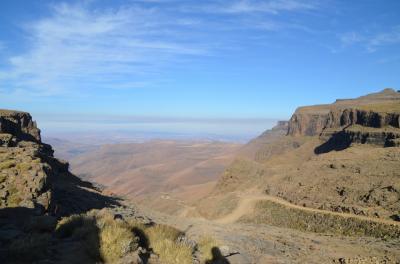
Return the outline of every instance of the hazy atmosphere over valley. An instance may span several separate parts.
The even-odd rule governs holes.
[[[400,263],[400,2],[395,0],[231,0],[65,0],[5,0],[0,2],[0,263],[236,264],[299,263]]]

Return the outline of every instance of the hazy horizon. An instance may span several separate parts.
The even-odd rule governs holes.
[[[58,138],[77,142],[82,137],[81,143],[90,141],[88,138],[92,137],[96,139],[103,138],[102,143],[138,142],[156,139],[197,140],[212,140],[245,143],[258,135],[277,124],[278,119],[222,118],[217,119],[207,118],[189,118],[122,116],[69,116],[47,115],[38,115],[36,119],[44,138]]]

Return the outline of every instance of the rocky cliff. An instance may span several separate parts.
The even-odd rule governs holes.
[[[378,93],[372,94],[355,99],[337,100],[334,104],[303,107],[297,109],[290,120],[288,130],[288,135],[293,136],[321,136],[322,139],[328,140],[335,136],[340,135],[339,141],[346,139],[356,143],[366,143],[387,146],[394,146],[398,145],[400,136],[400,93],[390,89],[386,89]]]
[[[25,112],[14,111],[4,110],[0,110],[0,133],[2,134],[2,138],[0,138],[0,144],[10,146],[14,144],[18,141],[27,140],[25,141],[41,142],[40,131],[37,127],[30,114]]]
[[[93,208],[100,208],[106,203],[113,203],[110,199],[100,194],[92,187],[90,183],[83,182],[73,175],[68,171],[69,163],[58,160],[53,157],[53,150],[51,146],[43,143],[40,137],[40,131],[37,127],[30,114],[23,112],[4,110],[0,110],[0,208],[9,207],[22,207],[31,209],[38,214],[45,213],[45,212],[57,215],[65,215],[71,213],[84,211]]]

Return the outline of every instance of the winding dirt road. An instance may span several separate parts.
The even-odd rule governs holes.
[[[399,222],[394,221],[363,216],[346,213],[342,213],[300,206],[289,202],[283,199],[274,196],[259,194],[254,195],[248,195],[241,197],[237,207],[231,213],[214,221],[224,224],[229,223],[233,223],[240,219],[242,216],[253,213],[256,203],[260,201],[270,201],[282,205],[286,207],[309,212],[323,214],[328,214],[348,218],[354,218],[362,220],[385,224],[394,225],[400,226]]]

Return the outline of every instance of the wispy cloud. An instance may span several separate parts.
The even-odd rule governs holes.
[[[182,32],[189,31],[190,23],[168,17],[151,8],[145,9],[137,6],[125,7],[112,10],[100,10],[90,9],[88,5],[75,5],[61,4],[53,7],[53,15],[26,26],[27,37],[32,46],[28,51],[9,59],[9,69],[0,74],[0,81],[13,81],[14,91],[28,89],[38,95],[49,95],[68,92],[79,84],[80,88],[87,87],[94,83],[100,88],[106,84],[112,83],[116,86],[128,87],[134,78],[140,79],[143,75],[155,73],[163,63],[170,62],[180,56],[192,56],[203,55],[207,53],[207,48],[198,43],[185,41],[181,36]],[[142,83],[140,80],[133,83]]]
[[[223,39],[220,44],[214,36],[220,36],[216,32],[227,25],[233,30],[248,28],[263,30],[267,32],[285,30],[304,30],[305,26],[279,21],[277,14],[285,12],[293,12],[317,9],[317,1],[281,0],[272,0],[268,1],[252,0],[218,1],[191,2],[168,0],[143,1],[131,1],[129,5],[106,9],[97,9],[92,6],[92,1],[87,1],[82,4],[58,4],[51,7],[51,15],[23,26],[29,48],[23,52],[8,59],[8,67],[0,70],[0,93],[6,93],[15,97],[24,94],[31,97],[90,93],[95,89],[126,89],[151,86],[151,82],[156,83],[159,74],[168,66],[188,57],[209,55],[217,47],[229,48],[230,39]],[[210,12],[219,17],[211,22],[203,15]],[[252,16],[251,13],[262,13],[262,16]]]
[[[202,1],[201,4],[188,4],[182,6],[182,10],[186,11],[215,13],[236,14],[264,13],[274,14],[278,14],[282,12],[291,12],[309,10],[315,9],[319,6],[317,1],[286,0],[235,0],[233,1]]]
[[[396,44],[400,44],[400,26],[395,26],[391,31],[387,32],[380,33],[373,36],[372,37],[372,38],[367,41],[367,47],[368,51],[373,52],[379,48],[383,46]]]
[[[354,32],[346,32],[348,33],[341,34],[339,37],[340,40],[343,46],[348,46],[364,41],[364,37],[359,34],[360,33]]]
[[[364,34],[356,32],[349,32],[339,35],[339,39],[343,47],[348,47],[354,45],[360,45],[364,47],[367,52],[374,52],[383,47],[391,45],[400,44],[400,26],[395,26],[390,30],[385,32],[371,33],[364,33]]]

